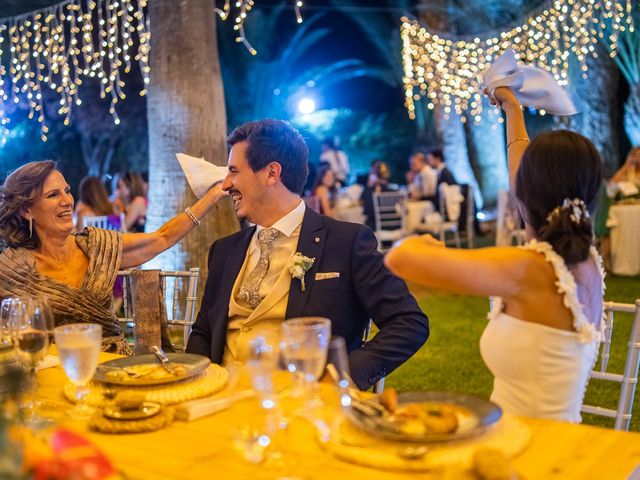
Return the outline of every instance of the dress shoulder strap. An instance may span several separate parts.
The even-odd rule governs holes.
[[[555,283],[558,288],[558,293],[563,294],[563,304],[572,312],[574,330],[579,333],[581,343],[586,343],[594,341],[600,341],[604,325],[604,310],[601,315],[600,331],[596,330],[594,324],[588,321],[583,311],[583,307],[579,300],[577,293],[577,287],[574,276],[567,267],[563,258],[556,252],[548,242],[541,242],[534,239],[521,247],[520,248],[537,252],[543,254],[547,262],[551,264],[553,268],[557,279]],[[605,273],[603,267],[602,260],[594,246],[590,246],[590,254],[600,271],[603,293],[604,291],[604,277]]]

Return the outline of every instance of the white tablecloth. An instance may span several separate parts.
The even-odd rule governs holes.
[[[610,207],[608,224],[611,225],[611,265],[613,273],[618,275],[635,276],[640,275],[640,204],[619,204]]]
[[[335,208],[335,213],[338,219],[344,221],[355,223],[365,224],[365,217],[363,211],[363,207],[359,205],[342,205],[338,204]]]

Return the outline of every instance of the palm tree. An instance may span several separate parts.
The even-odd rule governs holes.
[[[371,66],[356,58],[347,58],[306,65],[307,59],[313,56],[315,50],[322,49],[322,44],[331,34],[331,28],[316,26],[325,14],[318,14],[306,19],[288,38],[274,33],[285,9],[282,4],[270,11],[254,10],[245,22],[247,35],[260,39],[251,42],[259,50],[255,57],[238,44],[232,36],[221,33],[220,41],[227,106],[230,126],[265,117],[287,118],[291,116],[294,101],[308,91],[320,92],[336,84],[360,77],[374,77],[392,85],[397,80],[388,68]]]
[[[222,80],[219,66],[215,18],[210,0],[190,0],[184,3],[171,0],[152,0],[148,12],[151,28],[151,48],[150,53],[151,79],[147,104],[150,162],[149,189],[148,230],[153,230],[195,201],[174,154],[181,152],[202,157],[218,165],[226,165],[226,120]],[[159,267],[173,270],[198,266],[204,271],[207,265],[207,251],[212,241],[238,229],[238,222],[230,202],[221,202],[197,230],[153,263]]]

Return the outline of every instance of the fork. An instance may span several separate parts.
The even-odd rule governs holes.
[[[178,373],[176,370],[176,367],[172,364],[164,351],[158,346],[151,346],[150,349],[155,356],[157,357],[165,371],[177,377]]]

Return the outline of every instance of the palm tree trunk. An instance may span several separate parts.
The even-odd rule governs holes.
[[[467,125],[469,129],[469,158],[479,183],[481,192],[485,203],[493,206],[497,205],[498,192],[509,188],[508,174],[506,154],[505,134],[503,124],[498,121],[502,114],[496,112],[490,105],[487,99],[483,97],[483,108],[480,122],[476,125],[472,116],[467,114]]]
[[[640,146],[640,84],[630,84],[630,93],[624,107],[624,125],[625,131],[631,143],[632,147]]]
[[[457,182],[461,184],[468,184],[473,187],[474,195],[477,208],[482,208],[483,204],[482,194],[481,193],[469,160],[464,124],[460,121],[460,116],[453,112],[445,115],[443,105],[436,105],[433,111],[434,115],[436,130],[436,135],[441,146],[446,164],[453,174]]]
[[[150,62],[151,76],[147,104],[149,139],[149,206],[147,216],[147,231],[155,230],[171,217],[181,212],[196,200],[188,185],[175,157],[176,153],[182,152],[205,159],[219,165],[226,165],[226,116],[216,34],[216,18],[211,0],[151,0],[148,11],[151,28]],[[207,253],[212,241],[235,231],[240,227],[229,200],[219,203],[198,228],[178,244],[151,262],[154,267],[173,270],[200,267],[203,279],[207,269]],[[199,292],[205,283],[201,280]]]
[[[570,117],[555,117],[554,121],[558,126],[576,131],[587,137],[594,143],[602,158],[606,177],[612,175],[618,167],[619,151],[619,142],[617,132],[623,126],[614,124],[614,119],[618,119],[618,108],[617,103],[619,71],[614,62],[606,51],[598,44],[597,51],[598,57],[587,56],[587,79],[582,78],[582,72],[577,68],[572,68],[570,75],[570,85],[573,92],[580,100],[577,106],[581,113]]]

